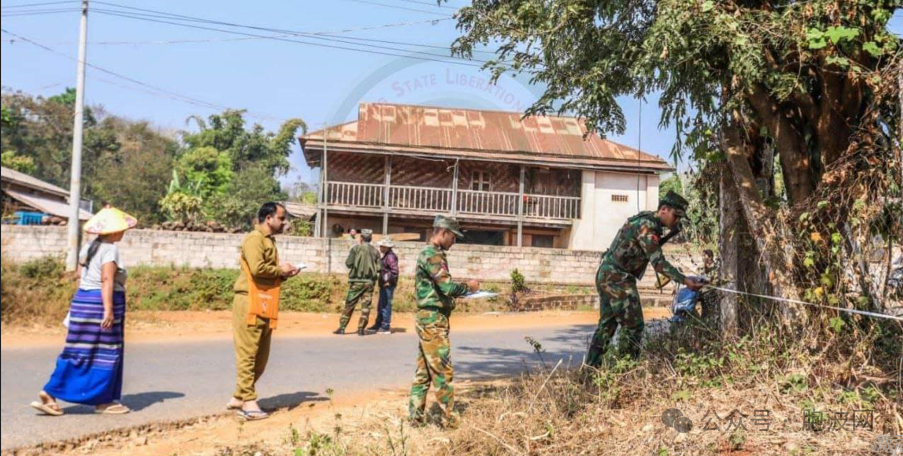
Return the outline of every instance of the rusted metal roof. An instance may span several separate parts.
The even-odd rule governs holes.
[[[317,210],[316,205],[297,202],[286,201],[282,203],[286,210],[290,216],[305,219],[311,219],[316,214]]]
[[[59,217],[67,218],[69,213],[69,205],[65,200],[48,198],[46,195],[38,194],[30,194],[10,189],[5,189],[2,191],[12,198],[27,206],[31,207],[39,211]],[[79,219],[85,221],[92,217],[91,213],[83,209],[79,209]]]
[[[596,168],[624,168],[651,171],[672,171],[672,167],[660,158],[602,138],[595,134],[584,136],[587,130],[582,120],[574,117],[532,116],[522,119],[520,113],[510,112],[458,109],[378,103],[360,103],[358,120],[309,133],[299,138],[309,166],[319,166],[325,132],[328,147],[364,152],[443,156],[490,160],[498,159],[530,163],[540,163],[565,166],[574,165]]]
[[[66,198],[69,198],[69,191],[63,189],[54,185],[31,176],[9,168],[4,167],[0,167],[0,176],[0,180],[25,187],[35,190]]]

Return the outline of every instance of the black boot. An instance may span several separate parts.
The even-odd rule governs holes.
[[[357,331],[358,336],[365,336],[366,332],[365,328],[364,327],[360,327]]]
[[[338,335],[344,335],[345,333],[345,332],[344,328],[339,328],[333,332],[333,334]]]

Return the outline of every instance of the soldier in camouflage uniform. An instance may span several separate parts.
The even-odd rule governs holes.
[[[431,383],[436,387],[436,397],[443,414],[442,421],[448,427],[457,427],[458,419],[454,411],[453,370],[450,357],[449,318],[455,306],[454,299],[478,289],[479,283],[471,280],[466,284],[453,282],[449,271],[445,253],[463,234],[455,218],[437,216],[433,223],[434,230],[427,246],[418,257],[415,274],[415,290],[418,310],[415,318],[416,330],[419,340],[416,370],[409,403],[409,416],[414,425],[425,424],[426,397]]]
[[[346,296],[345,305],[340,321],[340,326],[333,334],[345,334],[345,329],[351,318],[357,303],[361,301],[361,312],[357,332],[359,336],[364,336],[368,322],[374,287],[379,274],[379,265],[380,253],[369,243],[372,239],[372,230],[364,229],[360,235],[360,243],[352,248],[345,263],[348,268],[349,288]]]
[[[638,358],[644,325],[640,298],[636,286],[637,280],[641,279],[650,261],[656,273],[663,274],[677,283],[682,283],[694,290],[701,289],[702,283],[693,278],[687,278],[664,258],[660,242],[664,228],[674,229],[685,212],[688,202],[675,192],[671,191],[660,201],[658,212],[644,211],[630,218],[617,234],[610,247],[602,256],[602,260],[596,274],[596,287],[600,297],[600,319],[584,363],[594,367],[600,367],[604,358],[628,356]],[[609,346],[610,340],[620,324],[620,330],[616,349]]]

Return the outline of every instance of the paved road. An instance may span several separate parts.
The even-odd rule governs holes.
[[[134,410],[132,414],[116,417],[94,415],[90,407],[68,406],[63,417],[40,416],[28,406],[51,372],[59,349],[2,349],[2,388],[0,392],[0,440],[4,449],[76,437],[81,435],[162,420],[174,420],[221,412],[232,391],[234,383],[234,356],[230,339],[202,342],[127,345],[123,402]],[[410,334],[303,338],[276,338],[266,374],[258,385],[264,407],[291,406],[307,401],[326,401],[325,390],[332,387],[337,393],[379,389],[395,389],[409,384],[414,370],[416,335]],[[580,363],[592,328],[589,324],[555,328],[451,333],[457,379],[479,379],[516,373],[538,363],[538,359],[524,339],[528,334],[544,345],[546,362],[552,364],[562,357]]]

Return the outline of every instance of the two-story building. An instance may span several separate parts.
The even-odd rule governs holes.
[[[583,120],[574,117],[532,116],[521,119],[521,113],[374,103],[360,103],[358,120],[305,134],[299,139],[308,165],[320,170],[319,200],[315,235],[335,237],[352,228],[368,228],[382,234],[419,233],[421,241],[427,238],[435,214],[454,214],[462,223],[470,243],[597,250],[605,249],[626,219],[642,210],[654,210],[658,203],[659,176],[674,169],[659,158],[587,133]]]

